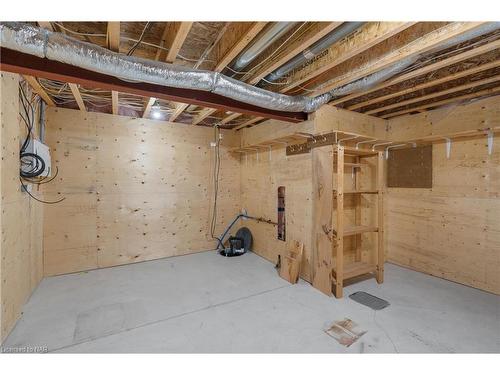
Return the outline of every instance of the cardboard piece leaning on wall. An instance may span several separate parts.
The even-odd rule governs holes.
[[[297,283],[299,278],[301,261],[304,249],[304,244],[299,241],[293,240],[287,243],[287,251],[281,258],[279,273],[280,277],[284,279],[293,284]]]

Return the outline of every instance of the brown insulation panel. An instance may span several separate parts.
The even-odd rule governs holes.
[[[432,145],[419,147],[400,149],[390,151],[387,166],[387,186],[401,188],[432,188]]]

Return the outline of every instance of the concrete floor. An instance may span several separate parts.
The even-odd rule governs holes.
[[[345,287],[345,296],[356,291],[365,291],[389,301],[391,306],[376,312],[347,298],[339,300],[325,296],[303,281],[293,286],[278,277],[272,264],[252,253],[237,258],[224,258],[211,251],[197,254],[44,279],[25,307],[23,315],[3,347],[46,346],[50,352],[317,352],[338,353],[443,352],[500,352],[500,297],[464,286],[388,264],[385,283],[379,286],[373,278]],[[346,318],[353,320],[367,333],[348,349],[323,332],[334,322]]]

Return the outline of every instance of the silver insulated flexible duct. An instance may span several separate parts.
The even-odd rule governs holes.
[[[341,25],[325,36],[308,48],[296,56],[273,72],[268,75],[265,80],[273,82],[284,76],[296,67],[301,65],[312,59],[335,43],[351,34],[362,26],[365,22],[346,22]]]
[[[369,76],[316,97],[284,95],[246,84],[217,72],[193,69],[171,64],[120,54],[95,45],[81,41],[60,33],[52,32],[26,24],[6,22],[0,24],[0,42],[2,47],[43,58],[58,61],[92,71],[119,78],[125,81],[143,82],[170,87],[209,91],[236,100],[267,109],[290,112],[313,112],[333,97],[349,94],[377,84],[400,72],[414,62],[419,56],[406,59]],[[492,31],[500,27],[500,23],[488,23],[456,38],[450,39],[435,49],[443,49],[461,42]]]
[[[233,69],[237,71],[241,70],[251,63],[255,58],[272,44],[295,26],[298,22],[277,22],[267,29],[263,34],[258,36],[255,41],[252,42],[250,46],[245,49],[237,58],[233,65]]]

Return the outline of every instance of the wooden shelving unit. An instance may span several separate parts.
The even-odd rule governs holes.
[[[333,153],[337,156],[333,162],[334,174],[332,185],[337,187],[332,196],[332,207],[338,206],[335,212],[332,208],[332,223],[336,223],[336,227],[333,231],[332,254],[336,254],[336,264],[332,272],[335,288],[335,294],[336,298],[342,298],[344,281],[354,277],[375,272],[377,283],[383,283],[384,265],[383,226],[383,198],[382,194],[383,184],[383,153],[364,149],[360,150],[346,147],[336,144],[333,148]],[[365,157],[372,157],[377,158],[376,165],[376,190],[360,189],[359,172],[362,168],[352,168],[355,189],[350,191],[344,189],[344,171],[346,166],[362,165],[360,160]],[[361,225],[361,203],[363,194],[377,195],[377,226]],[[375,265],[361,261],[361,233],[377,232],[378,236],[375,260]],[[347,193],[355,196],[355,226],[345,226],[344,205],[344,197]],[[348,236],[355,236],[355,263],[344,264],[344,238]],[[355,161],[346,163],[344,159],[346,155],[354,157]]]
[[[270,147],[273,148],[285,147],[290,145],[294,145],[303,142],[307,137],[306,135],[299,133],[294,133],[289,135],[275,138],[258,143],[253,144],[229,149],[228,152],[239,153],[248,153],[257,152],[261,150],[269,150]]]

